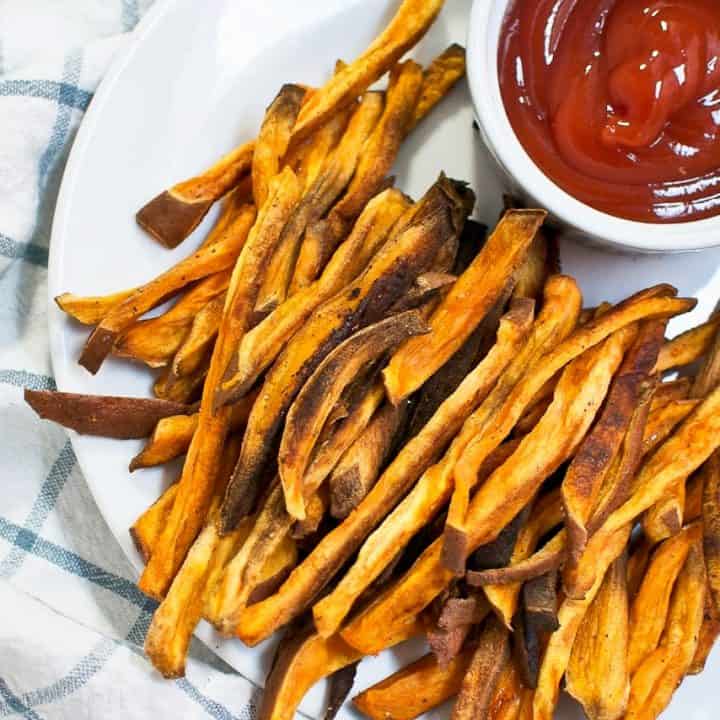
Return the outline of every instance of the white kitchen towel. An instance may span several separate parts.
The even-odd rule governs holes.
[[[142,655],[142,643],[154,605],[135,588],[133,571],[100,515],[76,463],[75,455],[64,431],[38,419],[22,400],[23,387],[54,388],[48,349],[46,298],[48,242],[56,196],[69,148],[100,79],[115,55],[120,52],[151,0],[0,0],[0,718],[103,718],[254,718],[257,689],[198,643],[193,644],[185,680],[163,681]]]

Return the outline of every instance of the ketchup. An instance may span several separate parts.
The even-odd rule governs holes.
[[[720,214],[720,0],[515,0],[504,21],[499,52],[500,85],[506,110],[517,137],[540,169],[559,186],[586,204],[613,215],[646,222],[667,223],[693,220]]]

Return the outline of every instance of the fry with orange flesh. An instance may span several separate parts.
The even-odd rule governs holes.
[[[284,84],[267,110],[255,143],[251,173],[254,203],[257,208],[262,208],[267,200],[270,190],[270,181],[280,173],[281,163],[287,150],[291,133],[307,90],[297,85]]]
[[[701,673],[704,669],[708,658],[720,633],[720,620],[716,612],[714,602],[710,596],[711,592],[709,586],[706,589],[705,606],[702,625],[699,635],[698,644],[691,666],[688,670],[688,674],[693,675]]]
[[[560,682],[568,667],[576,637],[589,608],[600,590],[605,574],[613,562],[621,555],[629,537],[630,528],[626,527],[616,531],[602,547],[591,553],[590,544],[580,563],[593,565],[593,572],[598,578],[583,600],[568,598],[563,601],[558,613],[559,629],[550,635],[541,663],[537,686],[533,700],[533,720],[552,720],[559,695]]]
[[[452,467],[457,454],[468,434],[463,428],[442,460],[427,470],[407,496],[364,543],[356,561],[331,593],[318,602],[313,609],[315,624],[320,634],[328,636],[336,632],[355,601],[422,526],[429,522],[447,500],[452,490]],[[532,317],[532,302],[523,301],[506,315],[501,321],[495,346],[461,384],[459,391],[464,387],[472,388],[477,401],[483,400],[490,392],[498,377],[517,353],[528,333]]]
[[[428,467],[435,461],[477,405],[484,391],[483,376],[471,372],[449,397],[445,399],[423,428],[403,447],[367,496],[350,516],[321,540],[305,561],[298,566],[275,596],[246,610],[239,631],[240,637],[246,644],[254,645],[301,613],[349,558],[367,536],[393,508]],[[580,299],[576,284],[564,276],[548,280],[545,302],[550,317],[555,315],[567,318],[560,325],[573,323],[575,315],[573,309],[579,307]]]
[[[181,377],[174,376],[170,367],[166,367],[157,378],[153,386],[153,392],[155,397],[176,402],[188,403],[197,400],[201,394],[203,384],[208,373],[210,361],[210,357],[205,356],[197,369],[193,372]]]
[[[703,541],[705,559],[711,598],[714,603],[716,614],[720,616],[720,458],[716,452],[707,461],[702,471],[704,478],[704,487],[702,499]]]
[[[451,720],[472,720],[486,717],[503,670],[510,659],[509,634],[506,628],[494,617],[490,617],[485,623],[463,681],[451,714]]]
[[[491,308],[526,255],[528,248],[545,217],[544,211],[511,211],[505,215],[469,267],[459,278],[430,318],[431,333],[424,337],[409,340],[395,353],[383,374],[389,398],[395,405],[416,390],[457,351]]]
[[[200,249],[148,283],[136,289],[134,293],[110,311],[93,331],[84,348],[79,363],[95,374],[111,350],[118,336],[143,314],[163,302],[188,284],[232,267],[236,262],[247,237],[251,225],[255,217],[255,210],[247,205],[218,241],[212,245]]]
[[[643,455],[649,455],[672,434],[673,430],[691,414],[699,404],[699,400],[674,400],[650,413],[644,433],[643,442]]]
[[[465,48],[457,44],[452,44],[431,62],[424,72],[421,92],[408,128],[409,131],[415,128],[448,93],[465,74],[466,68]]]
[[[223,528],[231,528],[246,511],[243,499],[258,482],[263,468],[269,456],[282,419],[305,382],[331,349],[339,344],[355,330],[381,318],[393,303],[431,263],[440,247],[457,232],[464,221],[468,200],[467,189],[442,176],[415,208],[411,221],[404,229],[393,236],[373,258],[360,276],[343,290],[321,306],[288,343],[266,377],[262,390],[249,418],[237,471],[229,486],[222,514]],[[234,399],[235,382],[231,379],[221,385],[216,396],[221,404]]]
[[[417,310],[394,316],[363,329],[335,348],[319,365],[297,396],[289,410],[279,449],[278,463],[288,514],[299,520],[304,519],[304,492],[303,479],[320,432],[333,406],[348,383],[365,367],[409,337],[428,331]]]
[[[586,432],[604,398],[613,374],[618,367],[627,344],[627,334],[621,332],[571,363],[564,371],[551,407],[533,431],[522,439],[515,453],[480,486],[469,507],[467,527],[468,552],[494,539],[502,528],[528,504],[545,478],[567,459]],[[372,652],[388,629],[421,611],[455,576],[442,565],[442,538],[430,545],[405,575],[381,595],[341,632],[346,640],[366,652]]]
[[[683,525],[687,525],[701,518],[705,479],[703,468],[701,470],[693,474],[688,481],[686,491],[686,501],[684,511]]]
[[[667,616],[671,594],[677,578],[684,565],[690,549],[698,544],[701,534],[701,528],[697,523],[686,528],[680,533],[660,544],[654,553],[632,604],[628,656],[629,672],[633,675],[642,663],[658,646]]]
[[[704,356],[710,349],[720,326],[720,314],[707,322],[687,331],[665,343],[661,349],[655,371],[660,373],[668,370],[692,364]]]
[[[658,383],[652,402],[651,411],[655,411],[665,406],[670,402],[687,399],[690,391],[690,379],[686,377],[671,381]]]
[[[589,607],[576,636],[566,673],[566,691],[581,704],[589,720],[618,720],[623,714],[627,705],[630,683],[627,652],[628,646],[628,627],[627,556],[621,555],[609,568],[598,593]]]
[[[214,341],[219,328],[226,297],[222,295],[215,298],[205,305],[194,317],[188,333],[172,359],[172,374],[176,377],[182,377],[193,373],[200,367],[210,345]]]
[[[379,476],[381,468],[394,444],[396,436],[407,414],[407,406],[394,407],[388,403],[379,409],[363,432],[341,458],[329,479],[330,497],[330,516],[340,519],[347,517],[369,491]]]
[[[146,564],[152,553],[153,548],[171,511],[177,490],[177,485],[173,484],[166,489],[157,501],[141,514],[131,527],[129,531],[135,545]]]
[[[194,319],[210,301],[224,294],[230,279],[230,270],[225,270],[202,280],[181,297],[176,304],[165,313],[155,318],[138,321],[119,337],[113,348],[113,355],[138,360],[153,368],[166,366],[184,342],[190,331]]]
[[[608,473],[627,433],[644,385],[648,381],[664,338],[665,325],[664,321],[650,321],[641,325],[637,339],[629,351],[612,383],[604,410],[594,427],[583,441],[565,475],[562,485],[562,495],[566,515],[565,524],[568,535],[568,549],[571,557],[577,560],[582,553],[587,542],[588,532],[587,526]]]
[[[98,325],[108,313],[134,293],[137,288],[133,288],[108,295],[100,296],[80,296],[70,293],[64,293],[55,297],[55,302],[63,312],[84,325]]]
[[[303,235],[307,227],[321,218],[348,183],[355,170],[359,154],[377,123],[383,108],[383,95],[372,91],[365,94],[351,118],[346,131],[335,150],[328,157],[321,172],[302,198],[283,231],[270,263],[256,302],[256,310],[263,316],[273,310],[286,299]]]
[[[291,297],[301,290],[311,285],[320,275],[322,270],[337,246],[344,238],[340,237],[336,238],[330,231],[330,225],[326,219],[317,222],[307,227],[305,232],[296,263],[287,296]]]
[[[356,223],[349,237],[335,252],[317,281],[288,299],[254,328],[245,335],[236,356],[233,380],[238,397],[246,393],[265,369],[269,367],[289,340],[318,306],[331,297],[359,274],[387,238],[392,228],[411,204],[399,191],[390,189],[377,196],[367,206]]]
[[[641,535],[638,535],[629,547],[630,553],[628,561],[627,576],[627,580],[628,590],[631,598],[635,597],[641,585],[646,573],[654,547],[652,543]]]
[[[690,550],[684,566],[676,582],[671,601],[665,630],[659,646],[638,668],[633,676],[626,716],[627,720],[651,720],[657,717],[668,705],[675,691],[690,668],[696,651],[703,618],[705,594],[705,569],[700,548],[696,546]]]
[[[445,666],[441,666],[431,652],[362,692],[353,699],[353,704],[365,715],[373,720],[413,720],[458,694],[472,657],[472,649],[468,648],[462,651]]]
[[[510,561],[510,566],[515,565],[531,557],[541,538],[562,522],[564,516],[559,490],[549,493],[536,502],[528,520],[520,531]],[[503,621],[507,627],[512,627],[513,618],[517,610],[519,595],[523,584],[518,582],[500,585],[489,584],[484,586],[483,591],[494,610]]]
[[[399,59],[424,36],[444,5],[443,0],[404,0],[386,28],[356,60],[340,68],[328,82],[312,96],[302,109],[293,133],[293,144],[302,141],[327,120],[340,107],[357,97],[373,83],[394,66]]]
[[[159,544],[161,550],[154,553],[140,580],[141,590],[154,597],[162,597],[204,522],[209,504],[224,440],[228,430],[231,411],[225,408],[215,411],[214,406],[215,394],[226,366],[249,324],[263,269],[299,193],[297,180],[291,170],[286,168],[272,183],[270,196],[249,233],[233,271],[221,324],[203,391],[198,427],[193,437],[184,466],[176,502]]]

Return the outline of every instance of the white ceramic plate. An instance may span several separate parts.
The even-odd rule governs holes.
[[[50,258],[49,307],[52,359],[59,388],[66,391],[143,396],[150,393],[151,377],[145,369],[110,359],[94,378],[76,363],[88,330],[68,321],[56,308],[51,298],[64,291],[96,295],[134,285],[153,276],[190,251],[215,217],[212,213],[198,231],[175,251],[167,251],[148,238],[135,224],[134,212],[158,191],[205,168],[237,142],[254,136],[266,106],[282,82],[322,83],[337,58],[352,59],[378,31],[397,5],[397,0],[265,0],[264,4],[245,0],[160,0],[143,20],[128,51],[115,64],[93,100],[70,157],[54,223]],[[471,127],[472,115],[468,94],[462,86],[415,132],[402,151],[396,169],[399,187],[418,197],[441,171],[470,181],[478,194],[477,217],[491,224],[497,216],[501,189]],[[720,251],[676,257],[612,255],[566,243],[562,249],[564,269],[579,278],[589,304],[618,299],[653,282],[669,281],[701,299],[696,312],[672,325],[675,332],[707,317],[719,296],[713,288]],[[73,442],[82,470],[111,529],[138,571],[142,564],[126,530],[138,514],[152,502],[179,469],[147,470],[129,475],[126,468],[141,443],[74,436]],[[672,720],[709,720],[720,698],[717,676],[720,660],[717,654],[704,675],[684,683],[666,716]],[[270,643],[250,651],[238,641],[220,640],[204,622],[197,634],[248,679],[262,684],[270,657]],[[449,0],[444,12],[415,55],[425,62],[454,41],[464,42],[469,0]],[[358,692],[424,651],[420,643],[403,646],[362,663],[354,691]],[[301,710],[315,717],[322,714],[324,689],[318,686],[306,697]],[[577,710],[568,704],[559,713],[564,719],[578,717]],[[348,718],[352,712],[347,706],[341,715]],[[446,718],[444,709],[433,714]]]

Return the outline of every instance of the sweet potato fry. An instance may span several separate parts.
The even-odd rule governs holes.
[[[455,657],[444,667],[439,664],[432,653],[426,655],[357,695],[353,700],[354,705],[365,715],[374,720],[412,720],[438,706],[459,692],[473,654],[473,648],[468,648]]]
[[[408,127],[408,131],[413,130],[447,94],[461,78],[465,75],[466,65],[465,49],[457,44],[452,44],[431,62],[424,72],[421,92]]]
[[[531,509],[528,505],[507,525],[501,531],[495,540],[480,547],[468,558],[468,566],[475,572],[505,567],[509,564],[521,531],[527,522]],[[517,439],[500,446],[509,450],[499,464],[507,460],[520,444]]]
[[[249,594],[247,600],[248,604],[262,601],[274,593],[287,577],[289,573],[296,564],[298,555],[297,545],[294,539],[286,535],[268,557],[262,568],[262,575]]]
[[[202,220],[213,203],[224,196],[250,172],[255,145],[254,140],[237,147],[200,175],[177,184],[155,197],[137,212],[136,219],[139,225],[163,245],[173,249],[192,232]]]
[[[540,229],[536,234],[534,239],[530,246],[525,260],[516,272],[515,283],[513,290],[513,297],[526,297],[540,300],[542,296],[542,291],[548,276],[559,271],[551,268],[552,261],[550,256],[556,253],[550,253],[548,236],[548,232],[544,229]]]
[[[300,521],[295,521],[290,532],[290,536],[297,540],[301,540],[313,535],[317,532],[327,512],[329,505],[329,499],[327,487],[321,487],[317,492],[309,497],[306,503],[306,516],[304,520]]]
[[[505,665],[498,681],[492,701],[488,709],[487,720],[517,720],[522,701],[523,695],[526,691],[524,687],[514,661],[510,659]]]
[[[329,679],[329,697],[327,709],[323,720],[333,720],[349,695],[352,689],[357,671],[358,661],[339,670],[332,674]]]
[[[191,415],[177,415],[161,419],[157,424],[148,442],[141,452],[131,460],[129,468],[131,472],[137,469],[155,466],[169,461],[184,454],[189,446],[198,424],[198,414]]]
[[[92,332],[78,361],[93,374],[97,372],[119,335],[139,317],[164,301],[190,283],[230,268],[234,265],[243,246],[255,217],[255,210],[247,205],[219,240],[211,246],[204,247],[141,287],[109,312]]]
[[[661,373],[668,370],[692,364],[704,356],[710,349],[720,326],[720,314],[707,322],[692,329],[665,343],[660,352],[655,372]]]
[[[208,302],[194,317],[188,333],[172,359],[172,374],[176,377],[183,377],[196,372],[203,362],[211,343],[215,340],[219,328],[225,301],[225,295],[221,295]]]
[[[642,520],[643,532],[653,542],[658,543],[678,533],[682,528],[685,511],[686,479],[682,478],[674,484],[662,498],[644,513]]]
[[[207,304],[219,298],[222,306],[224,295],[230,280],[230,270],[225,270],[202,280],[181,297],[175,305],[164,314],[152,319],[136,322],[118,338],[113,348],[113,354],[143,362],[152,367],[161,367],[166,366],[188,336],[195,318]]]
[[[267,110],[255,143],[251,173],[253,188],[253,196],[256,208],[262,208],[268,198],[271,180],[280,172],[281,163],[287,150],[291,133],[298,115],[306,90],[298,85],[284,84]]]
[[[705,569],[700,548],[695,547],[690,550],[684,567],[675,585],[668,615],[667,624],[659,646],[638,668],[632,678],[630,693],[626,715],[627,720],[635,720],[655,718],[667,707],[676,689],[690,668],[696,651],[703,618],[705,594]]]
[[[326,636],[335,632],[359,596],[380,573],[401,548],[405,547],[415,533],[433,518],[452,493],[451,472],[458,448],[468,434],[463,429],[451,448],[442,460],[427,470],[407,496],[363,545],[356,561],[333,591],[313,607],[313,615],[318,632]],[[460,386],[472,387],[477,400],[482,400],[490,391],[497,378],[517,352],[528,332],[532,314],[532,304],[524,300],[501,321],[496,345]]]
[[[676,380],[658,383],[653,398],[650,412],[659,410],[670,402],[687,399],[690,391],[690,378],[683,377]]]
[[[553,569],[540,576],[527,580],[523,587],[523,600],[525,616],[525,622],[539,632],[553,632],[558,629],[557,613],[558,609],[557,584],[557,571]]]
[[[501,674],[510,657],[508,631],[496,618],[491,617],[485,623],[463,681],[451,715],[452,720],[472,720],[486,717]]]
[[[687,483],[685,508],[684,509],[683,526],[687,525],[701,518],[705,479],[702,467],[701,470],[693,474],[689,479]]]
[[[131,527],[129,531],[135,545],[146,563],[152,554],[152,550],[172,508],[177,490],[177,485],[173,484],[166,489],[157,501],[150,506],[135,522]]]
[[[331,225],[336,217],[347,223],[352,222],[360,213],[371,197],[375,194],[393,165],[402,141],[405,137],[419,99],[423,78],[422,70],[417,63],[407,60],[394,66],[390,74],[385,111],[364,148],[360,157],[355,174],[344,196],[333,208],[329,219]]]
[[[407,341],[394,355],[383,374],[389,399],[396,404],[416,390],[457,351],[489,311],[526,255],[529,246],[546,213],[541,211],[515,211],[506,214],[468,269],[462,274],[430,318],[432,332],[426,337]]]
[[[629,526],[615,532],[598,552],[590,552],[590,544],[580,563],[592,564],[597,580],[583,600],[568,598],[563,601],[558,614],[559,629],[550,635],[542,660],[533,702],[533,719],[538,720],[552,720],[559,693],[560,680],[567,669],[578,632],[589,608],[600,590],[606,572],[612,563],[621,555],[629,537]]]
[[[140,587],[149,595],[159,598],[163,595],[205,520],[220,459],[223,442],[228,430],[231,411],[225,408],[216,411],[214,407],[215,394],[225,368],[249,324],[263,269],[299,192],[297,181],[291,170],[286,168],[272,183],[270,196],[249,233],[233,271],[217,341],[214,348],[207,379],[204,385],[198,427],[193,437],[183,469],[176,502],[159,544],[160,551],[154,553],[140,580]],[[212,545],[208,540],[208,551],[212,554]]]
[[[339,344],[355,330],[378,320],[421,272],[428,266],[443,243],[457,232],[464,219],[465,205],[463,198],[465,187],[458,188],[450,181],[442,177],[419,204],[408,227],[393,238],[371,261],[361,276],[317,310],[285,348],[265,380],[262,391],[249,419],[237,472],[230,484],[222,515],[223,528],[231,528],[242,513],[242,498],[246,488],[254,486],[266,461],[283,416],[308,378],[331,349]],[[234,399],[234,380],[230,379],[221,386],[219,399],[221,403]]]
[[[239,397],[246,393],[264,370],[270,366],[288,341],[302,325],[315,309],[359,275],[370,259],[387,238],[392,228],[411,204],[399,191],[391,189],[374,198],[362,213],[349,237],[336,251],[318,281],[287,300],[244,337],[235,361],[233,381],[235,394]]]
[[[631,606],[629,643],[628,648],[628,664],[630,675],[634,674],[640,666],[657,648],[665,625],[672,591],[677,578],[683,567],[691,548],[697,546],[701,535],[701,528],[696,523],[659,545],[654,553]]]
[[[659,320],[642,323],[634,344],[629,351],[612,383],[605,406],[599,419],[578,450],[563,480],[562,495],[566,516],[565,523],[570,557],[577,561],[587,544],[588,530],[587,525],[598,500],[603,483],[620,449],[628,430],[643,389],[656,363],[659,350],[663,342],[666,322]]]
[[[137,288],[133,288],[108,295],[100,296],[78,296],[71,293],[64,293],[56,297],[55,301],[61,310],[80,323],[87,325],[98,325],[108,313],[134,293]]]
[[[711,597],[715,605],[716,614],[720,615],[720,458],[716,452],[708,459],[702,470],[704,486],[702,501],[703,545]]]
[[[328,158],[320,174],[302,198],[283,231],[269,266],[256,302],[256,311],[263,317],[274,309],[286,299],[288,290],[304,233],[307,227],[321,218],[348,183],[355,170],[359,154],[377,123],[383,108],[383,95],[374,92],[365,94],[351,118],[346,131],[337,147]]]
[[[382,466],[394,445],[398,431],[404,423],[408,409],[407,405],[395,406],[388,404],[380,408],[364,431],[342,457],[329,478],[330,496],[330,513],[333,518],[344,519],[367,494],[379,476]]]
[[[201,394],[202,387],[209,370],[210,357],[206,355],[196,370],[182,377],[175,376],[171,367],[165,368],[157,378],[153,386],[153,392],[156,398],[187,404],[198,399]]]
[[[150,435],[158,421],[171,416],[192,414],[197,409],[192,406],[155,399],[89,395],[25,389],[23,398],[41,418],[55,422],[82,434],[116,438],[120,439],[143,438]]]
[[[654,545],[640,533],[629,546],[630,554],[628,561],[627,576],[627,583],[629,596],[634,599],[638,592],[649,565],[651,555],[654,549]]]
[[[304,502],[303,477],[310,461],[310,456],[319,434],[333,406],[348,383],[366,366],[410,336],[428,331],[417,311],[409,311],[389,318],[363,329],[335,348],[320,364],[305,384],[290,408],[281,440],[278,461],[287,510],[295,519],[304,520]]]
[[[321,125],[338,109],[359,95],[393,66],[427,32],[443,6],[443,0],[403,0],[395,15],[384,30],[356,60],[340,69],[303,107],[293,132],[293,143],[300,142]]]
[[[306,228],[287,294],[291,297],[301,290],[309,286],[320,276],[323,268],[340,242],[345,238],[343,237],[336,237],[330,230],[329,220],[325,219],[316,222]]]
[[[590,720],[616,720],[624,714],[628,698],[630,683],[627,654],[629,625],[627,581],[627,556],[621,555],[609,568],[598,593],[588,609],[576,636],[566,674],[566,691],[579,702]]]
[[[671,435],[675,428],[689,416],[699,404],[699,400],[674,400],[650,413],[644,433],[642,455],[648,456]]]
[[[544,479],[568,458],[586,432],[604,398],[610,381],[622,358],[627,342],[622,333],[579,359],[565,369],[552,406],[535,429],[523,439],[515,453],[483,483],[470,504],[467,519],[467,535],[469,551],[494,538],[503,526],[528,504]],[[409,571],[380,596],[342,631],[343,638],[370,653],[385,629],[421,611],[447,584],[454,575],[442,565],[442,538],[425,550]],[[507,428],[494,429],[498,436],[505,434]]]
[[[711,597],[711,592],[709,586],[706,589],[705,606],[702,625],[699,635],[698,645],[692,662],[687,674],[693,675],[701,673],[704,669],[708,658],[720,633],[720,620],[716,613],[714,602]]]

